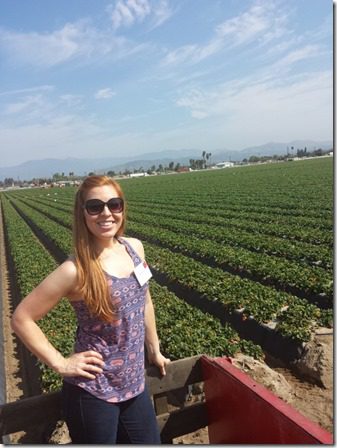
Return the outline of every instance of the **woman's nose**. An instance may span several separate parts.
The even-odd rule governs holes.
[[[101,214],[106,214],[110,215],[111,213],[111,212],[107,204],[105,204],[104,207],[103,212],[102,210]]]

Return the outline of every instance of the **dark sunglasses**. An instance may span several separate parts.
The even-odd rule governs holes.
[[[111,213],[119,213],[123,211],[124,207],[124,202],[122,198],[112,198],[105,202],[101,200],[97,199],[91,199],[86,201],[83,207],[87,211],[89,215],[97,215],[102,213],[105,207],[105,205],[107,205]]]

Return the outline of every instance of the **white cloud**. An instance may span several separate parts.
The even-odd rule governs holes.
[[[151,12],[151,8],[150,3],[146,0],[118,0],[114,6],[110,4],[107,10],[111,16],[112,25],[115,30],[123,26],[128,27],[132,25],[136,22],[142,22]]]
[[[43,124],[36,122],[32,124],[27,124],[18,126],[2,125],[0,135],[0,144],[2,148],[8,148],[2,159],[1,166],[7,166],[22,162],[22,148],[29,148],[27,155],[27,159],[44,159],[48,155],[54,154],[58,158],[62,158],[69,157],[70,154],[75,157],[80,157],[82,151],[90,152],[90,148],[97,148],[97,142],[100,137],[102,130],[89,120],[80,119],[79,117],[65,115]],[[19,160],[16,160],[17,156]]]
[[[137,23],[141,23],[148,19],[150,20],[150,30],[159,27],[171,17],[173,13],[167,0],[152,0],[152,2],[148,0],[119,0],[114,4],[112,4],[107,7],[107,11],[111,18],[113,29],[116,30],[123,27],[131,27]]]
[[[269,12],[267,7],[260,5],[255,5],[249,10],[241,15],[228,20],[217,26],[216,31],[217,36],[222,39],[232,37],[236,44],[241,44],[250,40],[262,32],[268,30],[273,22],[272,18],[268,14]]]
[[[115,93],[111,88],[105,88],[97,91],[95,95],[95,99],[101,100],[102,99],[109,99],[116,95],[116,91]]]
[[[40,85],[42,86],[38,86],[29,88],[25,88],[21,89],[13,90],[8,91],[0,92],[0,97],[2,96],[6,96],[23,94],[30,93],[38,91],[52,91],[54,88],[54,86],[48,85]]]
[[[290,66],[295,63],[306,59],[315,57],[321,54],[321,48],[317,45],[307,45],[297,49],[290,52],[285,56],[275,63],[274,66],[278,68]]]
[[[67,106],[72,108],[75,106],[81,105],[83,101],[83,96],[81,95],[67,94],[63,94],[59,96],[60,105],[61,103],[63,108],[63,104]]]
[[[190,91],[185,96],[177,100],[176,104],[180,107],[184,107],[190,110],[192,117],[200,119],[207,117],[209,114],[206,109],[205,105],[213,101],[212,98],[217,94],[209,93],[205,94],[199,90],[194,89]]]
[[[333,133],[332,114],[332,92],[333,79],[331,71],[315,72],[289,77],[287,84],[277,85],[277,79],[272,82],[260,82],[249,79],[229,82],[216,88],[205,91],[195,89],[179,99],[179,106],[186,108],[195,119],[191,124],[186,124],[180,140],[181,148],[184,143],[189,147],[200,147],[203,141],[205,146],[211,150],[227,147],[233,150],[264,143],[268,141],[287,141],[299,139],[326,140],[332,140]]]
[[[289,77],[287,85],[276,85],[276,81],[272,82],[259,82],[255,79],[236,80],[206,91],[195,89],[179,99],[179,106],[186,108],[197,119],[178,122],[171,126],[150,128],[137,126],[135,117],[131,117],[134,125],[124,127],[133,131],[124,131],[122,126],[112,129],[109,123],[104,124],[96,118],[88,116],[84,118],[75,114],[67,114],[60,108],[44,122],[5,122],[1,119],[0,132],[0,147],[8,149],[2,153],[1,166],[11,165],[22,161],[21,148],[29,148],[29,159],[46,158],[46,154],[57,154],[58,158],[68,157],[70,153],[74,157],[93,157],[93,148],[99,148],[96,157],[103,157],[114,153],[112,148],[118,148],[117,154],[134,152],[155,151],[159,148],[171,149],[184,148],[207,148],[212,151],[221,148],[237,149],[271,141],[287,141],[299,139],[326,140],[332,138],[332,72],[326,71]]]
[[[231,142],[233,146],[244,146],[245,144],[260,143],[270,140],[281,141],[300,138],[323,139],[332,137],[332,100],[331,96],[332,84],[332,72],[326,72],[309,73],[287,79],[287,84],[278,85],[277,80],[265,82],[252,82],[248,78],[245,83],[233,81],[210,91],[199,91],[193,90],[177,101],[178,106],[187,108],[190,112],[192,117],[198,119],[200,129],[207,127],[208,135],[212,135],[216,141],[216,134],[223,135],[224,141]]]
[[[173,12],[170,7],[167,0],[157,0],[154,5],[153,14],[153,23],[152,28],[156,28],[160,26],[172,17],[173,13]]]
[[[136,16],[138,20],[143,21],[146,16],[150,14],[151,10],[151,8],[148,1],[146,0],[126,0],[126,4],[131,12]]]
[[[196,45],[186,45],[178,48],[168,53],[163,61],[164,66],[165,65],[175,64],[177,65],[186,61],[194,58],[196,53],[200,52],[200,48]]]
[[[125,37],[115,35],[111,29],[95,27],[90,19],[83,19],[72,23],[67,23],[60,28],[49,32],[23,32],[10,30],[0,27],[0,54],[16,64],[41,68],[53,68],[61,64],[72,62],[79,64],[87,63],[104,58],[114,60],[118,60],[146,50],[151,46],[150,44],[133,42]],[[155,1],[153,5],[147,0],[119,0],[115,5],[108,8],[115,29],[124,26],[130,26],[135,23],[139,23],[149,18],[152,29],[161,25],[171,17],[172,13],[166,0]]]
[[[24,63],[29,63],[40,66],[54,66],[72,58],[81,53],[88,50],[82,41],[87,41],[87,31],[83,25],[67,24],[61,29],[51,33],[40,34],[35,32],[27,33],[22,33],[0,30],[0,43],[3,50],[11,57],[16,57]]]
[[[5,108],[5,112],[4,110],[5,115],[10,115],[22,113],[22,112],[31,113],[31,111],[37,107],[41,107],[43,103],[43,99],[41,95],[32,95],[34,96],[30,96],[26,97],[20,101],[13,103],[8,104]]]
[[[22,64],[46,68],[53,67],[66,62],[75,60],[83,62],[87,62],[93,59],[101,57],[109,57],[115,60],[143,50],[145,45],[134,44],[122,37],[114,36],[110,32],[103,30],[99,30],[91,26],[88,21],[82,20],[76,23],[67,24],[61,29],[48,33],[38,33],[34,32],[26,33],[21,33],[0,29],[0,50],[10,59]]]
[[[69,110],[74,114],[81,110],[83,105],[83,98],[81,95],[67,94],[55,95],[51,96],[49,89],[30,95],[22,95],[14,101],[0,102],[0,115],[1,121],[4,126],[12,126],[14,122],[18,127],[36,123],[43,124],[47,124],[67,114]],[[22,89],[23,94],[31,89]]]
[[[274,5],[269,2],[259,1],[247,11],[237,16],[227,20],[216,26],[214,32],[213,37],[204,45],[189,44],[176,49],[168,53],[162,62],[163,65],[189,63],[197,63],[225,49],[235,48],[235,47],[253,42],[258,43],[258,39],[265,43],[283,36],[287,31],[285,27],[287,16],[275,9]]]

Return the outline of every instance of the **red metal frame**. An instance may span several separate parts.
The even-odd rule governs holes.
[[[305,417],[288,404],[260,385],[239,369],[233,366],[228,358],[210,358],[203,356],[201,360],[204,380],[204,386],[209,424],[208,428],[210,444],[333,444],[333,435]]]

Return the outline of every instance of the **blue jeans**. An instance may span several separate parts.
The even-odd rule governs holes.
[[[63,407],[64,417],[68,427],[72,443],[77,444],[113,444],[117,443],[134,444],[161,444],[160,437],[155,414],[151,400],[146,389],[139,395],[129,400],[119,403],[112,403],[99,399],[93,395],[81,388],[64,381],[62,390],[63,400]]]

